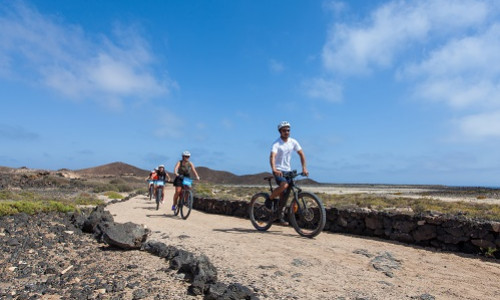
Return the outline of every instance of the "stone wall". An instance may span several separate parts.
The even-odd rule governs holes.
[[[432,214],[427,215],[398,213],[380,212],[367,209],[346,209],[326,208],[327,218],[325,231],[375,237],[428,247],[450,251],[476,254],[481,253],[500,258],[500,250],[493,251],[500,248],[500,222],[478,221],[468,219],[464,217]],[[209,213],[248,218],[248,201],[206,199],[194,198],[194,209]]]

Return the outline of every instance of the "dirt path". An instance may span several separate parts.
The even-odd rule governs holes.
[[[500,299],[500,264],[471,256],[436,252],[393,242],[338,234],[323,233],[314,239],[301,238],[291,227],[273,226],[267,233],[257,232],[248,220],[193,211],[188,221],[174,216],[170,210],[173,189],[169,187],[166,191],[166,204],[157,211],[153,202],[143,196],[138,196],[128,201],[111,205],[107,208],[114,216],[116,222],[132,222],[145,225],[153,231],[151,239],[157,240],[208,256],[219,271],[219,280],[225,282],[239,282],[253,288],[262,299],[487,299]],[[381,261],[382,270],[377,270],[374,266],[375,261]]]

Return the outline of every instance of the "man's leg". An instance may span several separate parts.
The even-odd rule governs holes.
[[[280,182],[279,186],[273,190],[272,194],[270,195],[270,199],[275,199],[281,196],[282,192],[286,190],[288,188],[288,184],[285,180],[285,182]]]

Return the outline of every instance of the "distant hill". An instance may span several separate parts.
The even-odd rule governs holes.
[[[263,178],[272,174],[268,173],[262,173],[251,175],[236,175],[232,173],[225,171],[212,170],[206,167],[197,167],[196,169],[201,178],[209,182],[220,184],[247,184],[251,185],[256,184],[260,184],[264,183]]]
[[[241,175],[236,175],[232,173],[225,171],[220,171],[214,170],[204,167],[197,167],[198,174],[200,175],[201,179],[210,182],[220,184],[232,184],[253,185],[257,185],[266,184],[265,177],[272,176],[272,174],[267,172],[257,173],[259,174]],[[300,185],[308,185],[319,184],[319,183],[311,179],[307,178],[299,181]]]
[[[66,177],[90,177],[94,176],[98,177],[119,176],[132,176],[147,177],[149,174],[149,170],[145,170],[122,162],[115,162],[99,166],[77,170],[61,169],[57,171],[58,174],[62,174]],[[209,168],[200,166],[196,168],[202,180],[203,181],[218,184],[256,185],[260,185],[265,184],[264,177],[271,176],[271,173],[265,172],[255,174],[241,175],[237,175],[227,171],[213,170]],[[5,173],[17,172],[24,171],[22,172],[38,171],[25,168],[26,167],[16,169],[0,166],[0,172]],[[301,185],[313,184],[320,184],[312,179],[307,178],[299,181]],[[172,179],[174,178],[173,174],[169,172]]]
[[[142,176],[147,177],[149,173],[148,169],[147,171],[128,164],[121,162],[112,163],[95,167],[77,170],[73,171],[79,175],[96,176]]]
[[[13,170],[13,168],[0,166],[0,172],[5,173],[14,171]]]

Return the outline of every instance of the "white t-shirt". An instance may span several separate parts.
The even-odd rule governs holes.
[[[287,142],[284,142],[280,136],[272,145],[271,152],[276,153],[275,162],[275,166],[277,170],[284,171],[291,171],[291,160],[292,152],[294,151],[298,152],[302,149],[300,145],[296,140],[292,138],[288,138]]]

